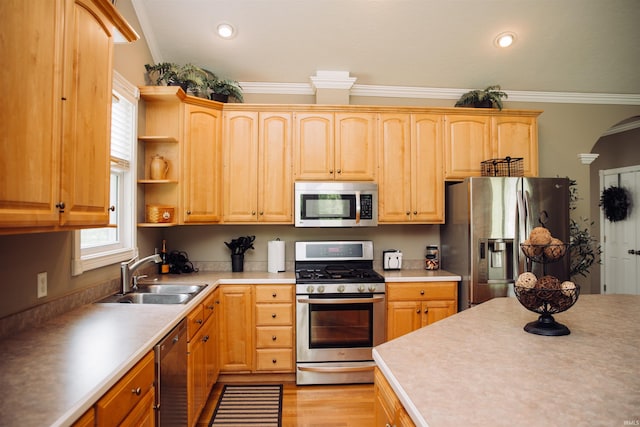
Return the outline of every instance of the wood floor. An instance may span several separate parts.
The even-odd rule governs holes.
[[[282,427],[369,427],[374,425],[374,393],[372,384],[356,385],[342,385],[298,386],[294,383],[285,383],[283,395]],[[207,427],[212,415],[224,384],[216,384],[213,389],[196,427]]]

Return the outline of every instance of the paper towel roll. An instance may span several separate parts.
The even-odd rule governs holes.
[[[280,240],[276,240],[272,241],[268,241],[268,272],[272,273],[283,272],[285,271],[285,242]]]

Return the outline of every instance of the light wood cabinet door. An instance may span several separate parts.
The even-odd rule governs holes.
[[[220,144],[222,123],[221,111],[215,109],[186,104],[184,108],[185,134],[183,148],[182,206],[184,223],[208,223],[220,221],[221,215],[221,207],[220,194],[222,186],[221,180],[222,176],[221,169],[222,165]]]
[[[205,334],[206,340],[204,346],[204,353],[206,394],[205,399],[206,399],[211,389],[216,382],[218,378],[220,368],[219,364],[218,335],[220,305],[219,298],[219,289],[216,289],[213,294],[212,304],[212,313],[205,324],[206,331]],[[208,309],[207,304],[205,300],[205,313]]]
[[[107,20],[100,8],[91,0],[73,0],[66,16],[65,67],[63,90],[63,112],[64,126],[62,144],[61,189],[60,202],[66,206],[61,209],[61,225],[107,225],[109,220],[110,154],[113,35],[105,24]]]
[[[154,407],[155,403],[155,392],[152,388],[141,400],[119,425],[119,427],[153,427],[156,425],[155,420],[155,411]]]
[[[379,156],[381,164],[379,175],[379,221],[391,223],[405,222],[414,223],[442,223],[444,219],[444,197],[442,135],[442,117],[438,115],[420,114],[381,114],[379,118]]]
[[[383,222],[406,222],[411,220],[412,186],[412,180],[411,124],[410,114],[393,114],[389,113],[379,115],[379,136],[378,149],[380,165],[380,170],[378,174],[379,192],[378,221]]]
[[[412,173],[411,182],[412,193],[411,206],[411,218],[413,222],[428,223],[444,223],[444,184],[443,173],[442,115],[412,114],[411,119],[411,169]]]
[[[387,304],[387,340],[391,340],[423,327],[422,304],[420,301],[389,301]]]
[[[187,388],[188,402],[187,406],[188,410],[187,423],[188,426],[194,426],[205,403],[208,393],[206,389],[205,350],[205,337],[207,333],[207,329],[203,327],[191,338],[188,344],[187,363]]]
[[[481,162],[492,158],[492,150],[490,138],[491,120],[490,116],[456,115],[445,115],[445,160],[444,171],[446,179],[461,179],[472,176],[480,176],[480,166]]]
[[[258,112],[224,112],[224,180],[223,184],[224,190],[223,201],[225,222],[257,222],[258,199]]]
[[[263,222],[293,223],[293,192],[292,169],[292,113],[272,113],[260,112],[259,117],[258,187],[258,221]]]
[[[253,285],[221,285],[220,290],[220,305],[219,340],[219,356],[221,372],[250,372],[253,366],[254,342],[254,323]]]
[[[450,316],[456,313],[457,311],[456,301],[452,300],[445,300],[443,301],[427,301],[423,303],[422,310],[423,314],[425,315],[423,321],[425,326]]]
[[[336,180],[359,181],[371,181],[376,179],[377,166],[376,125],[376,115],[372,113],[335,113],[335,141],[334,176]]]
[[[523,158],[523,168],[524,176],[528,176],[533,177],[538,176],[538,148],[537,125],[537,118],[533,117],[511,116],[497,116],[492,118],[492,149],[495,154],[493,158],[519,157]]]
[[[296,180],[333,180],[335,175],[334,164],[334,113],[294,113],[294,172]]]

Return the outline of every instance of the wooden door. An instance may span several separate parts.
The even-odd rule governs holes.
[[[259,120],[258,181],[258,221],[268,222],[293,223],[293,218],[292,142],[292,118],[290,113],[259,113]]]
[[[224,112],[224,135],[223,142],[224,162],[223,201],[225,222],[256,222],[258,210],[258,113],[254,112]]]
[[[437,321],[450,316],[456,313],[457,309],[456,301],[448,300],[435,300],[431,301],[424,301],[422,309],[424,315],[423,326],[429,325]]]
[[[214,109],[191,105],[185,105],[184,113],[185,117],[185,136],[183,145],[182,206],[184,223],[203,223],[219,221],[221,216],[220,195],[222,184],[220,141],[221,133],[221,112]]]
[[[379,129],[378,156],[380,164],[380,170],[378,174],[379,192],[378,221],[383,222],[405,222],[410,220],[411,208],[411,165],[412,161],[411,144],[411,126],[409,114],[397,114],[385,113],[380,115],[378,127]]]
[[[73,0],[66,16],[66,31],[63,97],[63,116],[64,130],[62,142],[61,188],[60,201],[65,206],[61,211],[61,225],[107,225],[109,220],[110,172],[110,129],[111,117],[113,36],[101,9],[91,0]]]
[[[254,327],[253,287],[249,285],[223,285],[220,289],[220,298],[219,351],[220,371],[225,372],[251,372],[253,361],[253,355],[255,346],[253,341]]]
[[[355,181],[375,181],[377,169],[376,130],[376,115],[371,113],[335,113],[335,179]]]
[[[334,113],[294,113],[294,172],[296,180],[333,180],[335,175],[334,164]]]
[[[482,161],[492,158],[490,135],[490,116],[459,115],[445,115],[445,135],[444,154],[445,164],[444,170],[446,179],[463,179],[467,177],[481,175],[480,165]]]
[[[391,340],[420,328],[422,326],[422,306],[420,301],[389,301],[387,307],[387,340]]]
[[[533,177],[538,176],[538,154],[537,121],[536,117],[506,116],[498,116],[492,118],[492,144],[493,158],[504,158],[508,156],[514,158],[520,157],[523,158],[523,166],[524,176],[529,176]]]
[[[412,114],[411,119],[411,186],[412,190],[411,207],[411,218],[413,222],[428,223],[444,223],[444,195],[442,133],[442,116],[425,114]]]
[[[5,66],[0,68],[5,101],[0,104],[1,127],[0,140],[1,175],[0,188],[0,227],[39,226],[53,226],[58,224],[59,218],[58,208],[60,183],[61,103],[62,94],[61,73],[63,38],[63,1],[17,0],[3,0],[0,5],[5,42],[0,43],[0,56]]]

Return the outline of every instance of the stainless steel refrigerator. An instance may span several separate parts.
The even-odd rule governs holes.
[[[554,237],[569,244],[569,180],[565,178],[474,177],[455,184],[449,184],[446,193],[446,223],[441,228],[441,265],[445,270],[459,274],[462,278],[459,293],[459,310],[465,309],[493,298],[513,295],[513,284],[521,272],[532,271],[538,278],[545,274],[551,274],[562,280],[569,280],[569,252],[556,263],[542,265],[528,261],[520,249],[520,243],[527,239],[532,229],[537,226],[545,226]]]

